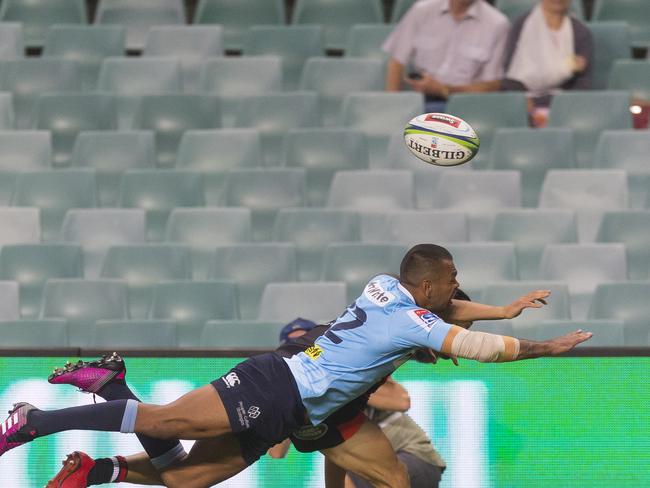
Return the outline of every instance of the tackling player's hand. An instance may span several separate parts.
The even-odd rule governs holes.
[[[432,349],[427,348],[423,348],[416,351],[414,357],[418,362],[432,364],[436,364],[439,359],[451,360],[454,365],[458,367],[458,359],[453,356],[448,356],[440,352],[437,352]]]
[[[585,332],[581,329],[574,332],[556,338],[549,341],[551,345],[551,355],[557,355],[562,354],[571,350],[581,343],[586,341],[591,338],[593,334],[590,332]]]
[[[546,298],[550,296],[551,292],[548,290],[536,290],[519,298],[510,304],[504,307],[504,319],[511,319],[519,316],[526,308],[540,308],[547,304]]]

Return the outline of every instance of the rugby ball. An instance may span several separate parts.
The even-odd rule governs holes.
[[[467,122],[453,115],[441,113],[426,113],[413,118],[406,126],[404,130],[404,140],[410,152],[423,161],[430,164],[440,166],[455,166],[468,162],[477,154],[480,144],[478,136],[474,130]]]

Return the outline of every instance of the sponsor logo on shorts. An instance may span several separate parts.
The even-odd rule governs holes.
[[[253,419],[256,419],[261,413],[259,407],[255,406],[250,406],[247,412],[249,417]]]
[[[368,300],[377,305],[383,307],[389,303],[390,301],[394,300],[395,296],[384,289],[378,281],[372,281],[364,288],[364,294]]]
[[[247,429],[250,428],[250,424],[248,416],[245,408],[243,404],[243,401],[239,401],[236,408],[237,416],[241,426]]]
[[[407,314],[416,324],[428,331],[439,319],[437,316],[430,311],[425,309],[416,309],[414,310],[408,310]]]
[[[236,373],[232,372],[222,377],[222,379],[228,388],[232,388],[240,384],[241,382]]]
[[[451,126],[455,128],[459,128],[461,121],[453,117],[442,114],[428,114],[424,121],[444,123]]]
[[[305,354],[312,359],[315,360],[319,358],[323,351],[322,348],[316,345],[313,345],[305,350]]]
[[[328,426],[325,424],[320,424],[315,426],[311,425],[303,426],[293,433],[295,437],[301,440],[310,441],[316,440],[322,438],[328,431]]]

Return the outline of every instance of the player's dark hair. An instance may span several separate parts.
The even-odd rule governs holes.
[[[464,301],[472,301],[471,299],[462,289],[458,288],[455,292],[453,299]]]
[[[443,247],[433,244],[418,244],[411,248],[406,254],[402,260],[400,267],[400,280],[404,283],[412,285],[416,285],[432,272],[436,272],[442,261],[453,260],[451,253]]]

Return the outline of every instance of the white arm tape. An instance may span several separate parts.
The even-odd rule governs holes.
[[[476,331],[469,331],[463,329],[457,333],[453,340],[451,347],[451,354],[457,357],[471,359],[481,362],[488,362],[511,361],[518,357],[520,344],[519,340],[510,337],[492,334]]]

